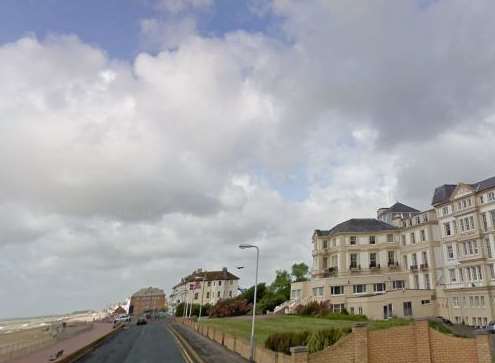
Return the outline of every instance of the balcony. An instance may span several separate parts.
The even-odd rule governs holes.
[[[399,270],[399,264],[398,262],[390,261],[388,263],[388,269],[394,271]]]
[[[376,271],[380,270],[380,264],[376,264],[370,263],[369,265],[369,269],[372,271]]]
[[[359,265],[352,265],[352,263],[349,267],[349,270],[352,272],[360,272],[361,270],[361,266]]]
[[[419,271],[418,270],[418,265],[410,265],[410,271],[415,272]]]
[[[333,276],[337,275],[338,269],[337,267],[330,267],[329,269],[328,267],[328,272],[329,276]]]
[[[420,269],[421,271],[425,271],[429,269],[429,265],[426,263],[420,265]]]

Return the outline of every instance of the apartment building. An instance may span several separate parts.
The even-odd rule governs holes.
[[[198,269],[191,274],[181,279],[179,283],[173,287],[172,292],[169,298],[172,312],[177,305],[183,302],[198,304],[215,304],[221,299],[236,297],[239,292],[239,278],[231,273],[225,267],[219,271],[205,271]]]
[[[146,312],[157,312],[162,310],[167,307],[167,302],[165,294],[162,289],[151,287],[141,289],[132,295],[130,299],[129,314],[134,314],[132,315],[138,316]]]
[[[443,185],[435,189],[432,204],[436,211],[440,232],[440,240],[445,262],[439,278],[442,287],[439,292],[439,302],[443,315],[458,323],[463,323],[475,326],[484,326],[491,320],[495,320],[494,308],[495,300],[495,261],[494,254],[495,232],[495,177],[472,184],[461,183]]]
[[[398,202],[391,207],[377,209],[377,219],[352,219],[337,225],[329,230],[315,230],[312,240],[313,260],[311,281],[291,284],[291,299],[293,304],[327,300],[335,311],[345,308],[352,313],[362,313],[373,319],[383,319],[391,316],[408,317],[420,317],[440,315],[455,322],[475,326],[483,326],[495,318],[494,310],[495,302],[495,177],[472,184],[463,183],[444,185],[435,189],[431,209],[423,212]]]

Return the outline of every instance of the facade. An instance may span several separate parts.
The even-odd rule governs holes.
[[[351,313],[362,313],[373,319],[383,319],[391,316],[420,317],[439,315],[455,322],[475,326],[484,326],[495,317],[495,177],[473,184],[444,185],[435,189],[432,203],[433,209],[422,212],[398,202],[389,208],[379,208],[376,219],[351,219],[328,230],[315,230],[312,241],[313,251],[312,277],[310,281],[294,283],[291,288],[292,305],[312,301],[329,301],[335,311],[346,309]]]
[[[165,294],[163,290],[157,288],[149,287],[148,288],[144,288],[138,291],[131,296],[129,310],[129,314],[132,314],[136,316],[140,315],[146,312],[157,312],[162,310],[166,308],[167,304]]]
[[[221,299],[236,297],[239,292],[239,278],[231,273],[225,267],[219,271],[205,271],[198,269],[191,274],[184,278],[174,287],[170,296],[170,300],[172,311],[174,311],[177,305],[184,302],[196,304],[209,304],[214,305]]]

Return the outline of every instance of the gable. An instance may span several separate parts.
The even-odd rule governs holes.
[[[454,200],[473,193],[474,190],[472,186],[464,183],[459,183],[456,187],[452,193],[450,197],[450,200]]]

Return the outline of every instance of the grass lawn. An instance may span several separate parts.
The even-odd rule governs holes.
[[[295,316],[294,315],[276,316],[268,318],[264,317],[256,320],[255,330],[256,340],[258,344],[263,344],[268,336],[274,333],[285,332],[295,332],[307,330],[311,331],[330,328],[341,328],[350,327],[357,322],[342,320],[331,320],[323,318]],[[222,330],[228,334],[243,337],[249,340],[251,329],[251,319],[228,318],[202,319],[201,324],[210,326]],[[368,321],[369,329],[382,329],[394,326],[410,324],[412,321],[400,319],[394,319],[385,321]]]

